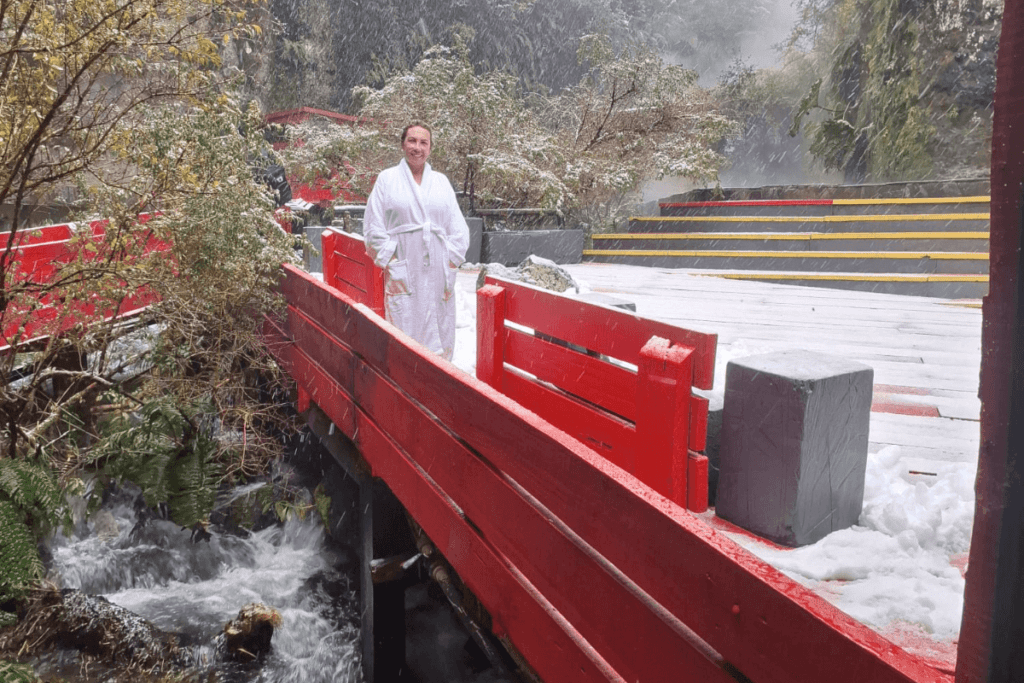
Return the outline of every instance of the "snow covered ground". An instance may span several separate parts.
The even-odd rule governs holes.
[[[831,534],[815,545],[789,550],[755,538],[706,512],[703,519],[753,553],[902,647],[926,657],[942,669],[953,671],[961,617],[966,563],[974,512],[974,483],[979,443],[978,377],[981,354],[981,311],[976,304],[935,299],[726,280],[675,270],[604,264],[566,266],[583,288],[635,302],[638,314],[672,324],[720,335],[714,388],[710,394],[712,407],[721,406],[727,360],[777,350],[804,349],[837,355],[869,364],[875,370],[875,403],[871,417],[869,454],[863,512],[858,526]],[[473,375],[475,371],[475,271],[461,271],[457,280],[458,325],[454,364]]]

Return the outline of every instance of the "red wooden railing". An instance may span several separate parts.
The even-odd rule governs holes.
[[[692,393],[691,387],[712,388],[717,335],[694,332],[520,284],[488,278],[487,285],[477,292],[478,315],[477,377],[584,443],[685,508],[700,512],[707,508],[707,459],[700,452],[706,447],[708,400]],[[362,238],[328,229],[322,235],[324,281],[383,316],[383,272],[368,259]],[[506,321],[534,329],[530,334],[505,325]],[[635,371],[620,363],[633,364]]]
[[[363,239],[359,236],[327,229],[322,232],[321,243],[324,282],[348,295],[352,300],[366,304],[379,315],[384,316],[384,278],[383,271],[374,265],[367,255]]]
[[[496,636],[508,639],[545,681],[733,681],[737,670],[756,683],[830,680],[834,683],[950,681],[950,677],[908,654],[751,555],[608,459],[496,390],[427,351],[346,294],[289,265],[281,288],[289,303],[285,319],[267,324],[268,345],[306,393],[356,445],[376,476],[383,479],[490,613]]]
[[[353,287],[360,300],[289,266],[281,287],[289,303],[285,319],[267,324],[267,344],[295,379],[302,395],[310,397],[358,447],[375,476],[384,480],[491,615],[494,634],[512,643],[545,681],[727,681],[864,683],[951,681],[951,677],[907,653],[746,552],[667,497],[595,450],[489,385],[454,368],[367,310],[370,293]],[[504,289],[506,318],[559,333],[564,340],[601,354],[622,357],[632,347],[642,377],[645,335],[659,330],[634,321],[629,344],[578,321],[572,330],[522,315],[507,301],[537,291],[503,283],[483,293],[493,299]],[[684,358],[696,387],[710,386],[714,335],[674,337],[678,345],[654,344],[663,357]],[[633,410],[643,433],[643,411],[657,406],[596,396],[623,413]],[[541,347],[588,368],[603,360],[574,358],[555,343]],[[353,248],[345,268],[366,273],[366,257]],[[671,392],[691,401],[684,370]],[[483,334],[494,334],[496,323],[477,320]],[[694,446],[689,433],[673,442]],[[338,276],[325,264],[325,283]],[[520,358],[501,346],[506,361]],[[353,246],[360,240],[342,235]]]
[[[67,240],[75,233],[75,224],[61,224],[23,229],[14,233],[14,241],[15,247],[20,246],[45,242],[51,242]],[[11,232],[5,232],[0,235],[0,250],[5,249],[11,240]]]
[[[144,310],[156,300],[156,294],[150,290],[140,290],[125,297],[118,303],[98,313],[95,304],[88,301],[81,301],[71,305],[64,305],[54,301],[52,293],[44,293],[37,297],[17,303],[9,303],[0,313],[0,353],[15,346],[67,331],[84,320],[94,319],[98,315],[106,319],[122,318],[134,315]],[[83,254],[82,249],[86,244],[91,246],[84,254],[86,259],[98,262],[110,255],[102,246],[108,221],[97,220],[89,223],[87,237],[80,241],[74,223],[32,228],[15,233],[14,242],[7,262],[11,264],[9,272],[9,284],[31,283],[41,285],[52,283],[58,276],[63,266]],[[166,251],[170,246],[148,235],[139,252]],[[0,252],[7,249],[10,243],[10,232],[3,236]],[[152,214],[140,214],[140,222],[148,221]]]
[[[477,292],[477,377],[573,436],[681,506],[702,513],[708,506],[707,458],[696,451],[704,451],[707,430],[708,400],[692,393],[692,386],[710,390],[713,381],[717,335],[690,331],[621,311],[576,300],[518,283],[487,278],[487,284]],[[531,329],[533,333],[505,325],[507,321]]]

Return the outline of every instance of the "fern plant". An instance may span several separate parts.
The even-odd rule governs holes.
[[[48,465],[33,459],[15,459],[0,457],[0,604],[22,597],[31,583],[42,577],[43,569],[36,547],[36,538],[44,536],[59,525],[70,526],[70,513],[65,503],[63,494],[53,471]]]
[[[194,406],[189,409],[182,408],[167,398],[158,398],[145,403],[138,414],[119,416],[106,426],[103,440],[92,450],[91,461],[102,465],[103,472],[118,482],[131,481],[141,488],[146,504],[153,507],[166,502],[173,521],[184,527],[190,527],[206,519],[215,502],[216,489],[220,478],[220,467],[215,459],[219,445],[198,417],[209,412],[209,407]]]
[[[38,676],[36,676],[31,666],[0,660],[0,683],[34,683],[40,680]]]
[[[23,597],[27,588],[32,582],[42,577],[43,567],[36,549],[35,539],[20,513],[10,501],[0,500],[0,604]]]

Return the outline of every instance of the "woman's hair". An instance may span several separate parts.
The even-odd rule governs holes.
[[[404,128],[401,135],[401,142],[404,143],[408,131],[413,127],[419,127],[424,129],[428,131],[432,144],[432,138],[433,134],[430,127],[422,123],[411,123]]]

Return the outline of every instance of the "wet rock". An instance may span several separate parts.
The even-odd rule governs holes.
[[[0,653],[15,653],[35,657],[42,661],[58,656],[75,657],[74,652],[89,656],[79,664],[84,668],[107,667],[112,680],[122,680],[116,672],[146,672],[164,674],[194,671],[197,663],[193,647],[202,643],[185,643],[179,635],[162,631],[138,615],[103,598],[76,590],[37,590],[24,605],[17,625],[0,633]],[[220,671],[224,666],[233,667],[240,665],[251,674],[270,650],[274,629],[282,623],[281,615],[273,608],[256,602],[243,607],[214,640],[214,657],[210,671]],[[73,668],[75,664],[66,662],[63,668]]]
[[[482,264],[481,266],[476,285],[477,290],[484,285],[486,277],[490,276],[512,281],[522,281],[522,277],[513,269],[498,263]]]
[[[48,589],[35,592],[25,606],[19,624],[0,639],[0,650],[25,649],[29,655],[54,648],[71,649],[88,654],[100,661],[120,668],[162,672],[184,668],[190,661],[186,651],[180,647],[177,636],[162,631],[137,615],[99,596],[89,595],[73,589],[58,590]]]
[[[260,659],[270,651],[274,629],[282,623],[281,615],[274,609],[260,603],[251,603],[244,606],[236,617],[225,625],[222,635],[218,637],[217,650],[227,661],[250,662]]]

